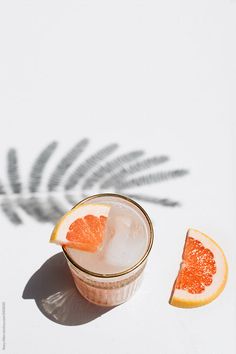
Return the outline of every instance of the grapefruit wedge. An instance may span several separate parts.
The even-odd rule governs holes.
[[[175,307],[189,308],[201,306],[209,303],[215,299],[223,290],[227,281],[228,268],[226,258],[223,251],[217,243],[208,236],[194,229],[190,229],[187,233],[185,244],[182,257],[182,261],[179,272],[175,281],[169,303]]]
[[[51,237],[49,241],[60,245],[73,248],[89,252],[96,252],[102,245],[104,237],[107,220],[110,209],[110,206],[101,204],[82,204],[75,207],[64,215],[59,221],[56,225],[53,231]]]

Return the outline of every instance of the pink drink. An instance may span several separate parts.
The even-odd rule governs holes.
[[[115,194],[101,194],[87,198],[78,204],[83,204],[110,205],[110,210],[105,233],[104,242],[101,249],[94,253],[87,252],[64,247],[63,250],[76,285],[81,294],[88,300],[96,304],[103,306],[112,306],[117,305],[126,301],[131,297],[139,286],[148,255],[151,249],[153,241],[153,231],[151,222],[145,211],[135,202],[126,197]]]

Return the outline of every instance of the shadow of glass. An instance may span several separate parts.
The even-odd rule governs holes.
[[[62,252],[53,256],[42,265],[39,270],[34,273],[26,285],[22,295],[23,299],[34,299],[40,311],[49,319],[59,324],[68,326],[81,325],[90,322],[108,311],[112,309],[112,307],[102,307],[91,303],[82,297],[76,288],[63,253]]]

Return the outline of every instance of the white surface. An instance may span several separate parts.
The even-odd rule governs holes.
[[[91,138],[91,149],[95,150],[110,142],[119,142],[121,151],[144,148],[148,155],[168,154],[172,160],[163,168],[188,168],[191,173],[186,177],[142,188],[150,195],[175,199],[183,203],[181,208],[168,208],[142,203],[153,220],[156,237],[142,286],[136,296],[125,304],[109,311],[89,322],[75,326],[60,325],[50,320],[41,313],[33,300],[21,298],[23,291],[30,278],[46,260],[59,251],[58,247],[47,243],[53,227],[35,222],[21,211],[26,224],[15,228],[1,212],[2,245],[1,250],[1,299],[6,303],[6,353],[13,354],[62,354],[67,353],[126,354],[137,353],[186,354],[190,353],[213,354],[236,353],[236,288],[235,189],[233,185],[235,176],[235,107],[236,51],[235,47],[236,25],[236,1],[213,0],[193,2],[185,1],[69,1],[3,1],[0,6],[0,76],[0,109],[1,125],[0,136],[1,146],[0,155],[1,179],[6,183],[6,152],[9,147],[16,147],[19,153],[21,178],[26,180],[32,162],[41,149],[54,139],[61,142],[54,158],[58,158],[77,141],[84,137]],[[178,268],[186,231],[189,226],[199,229],[215,238],[225,251],[229,264],[229,279],[226,289],[220,297],[208,306],[191,310],[176,309],[167,303]]]

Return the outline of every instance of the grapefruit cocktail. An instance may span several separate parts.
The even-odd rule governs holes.
[[[113,306],[124,302],[130,298],[139,286],[148,255],[151,249],[153,241],[153,230],[151,221],[147,214],[141,206],[127,197],[116,194],[99,194],[85,199],[75,206],[72,210],[65,214],[55,227],[50,240],[63,246],[63,251],[66,258],[77,288],[84,297],[90,301],[102,306]]]

